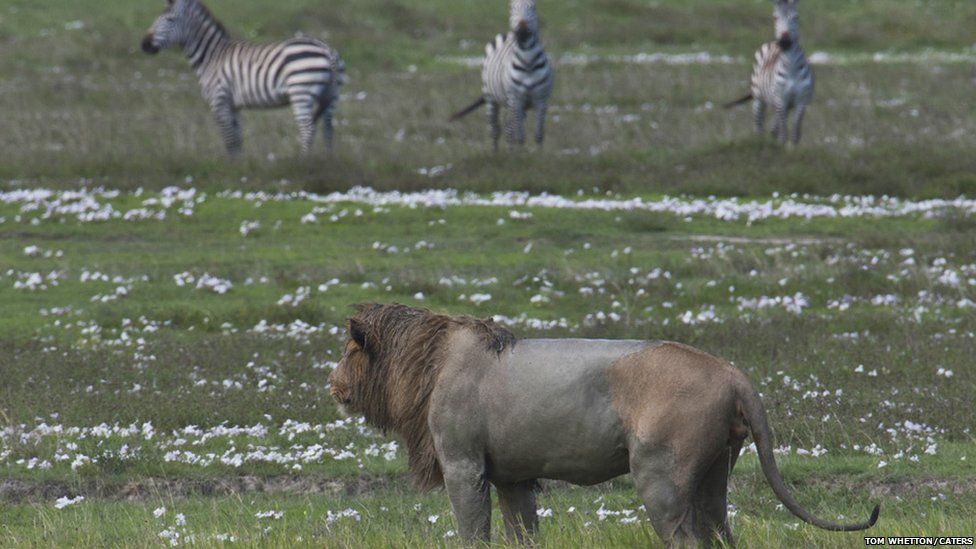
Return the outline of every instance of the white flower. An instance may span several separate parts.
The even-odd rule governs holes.
[[[251,221],[245,220],[241,222],[239,229],[240,234],[245,237],[261,228],[261,223],[258,221]]]
[[[268,511],[255,513],[255,518],[270,518],[274,520],[280,520],[283,516],[284,513],[281,511],[270,510]]]
[[[163,516],[166,512],[166,508],[163,506],[157,508],[153,511],[153,515],[155,518],[159,518]]]
[[[171,527],[162,531],[157,535],[162,538],[168,542],[170,546],[178,546],[179,542],[180,534],[175,528]]]
[[[62,509],[68,506],[73,505],[85,500],[85,496],[78,496],[74,498],[70,498],[66,496],[64,496],[57,499],[54,506],[57,509]]]
[[[326,523],[330,524],[342,518],[351,518],[358,522],[361,521],[361,516],[356,510],[349,508],[334,512],[330,510],[327,510],[326,517]]]
[[[469,300],[476,305],[479,305],[492,299],[492,295],[485,293],[476,293],[469,296]]]

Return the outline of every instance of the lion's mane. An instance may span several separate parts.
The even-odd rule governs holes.
[[[498,353],[515,344],[516,339],[510,331],[489,319],[435,314],[428,310],[399,305],[362,304],[357,306],[357,314],[350,318],[350,326],[357,326],[364,331],[369,367],[361,370],[353,387],[368,422],[381,429],[398,433],[407,446],[409,467],[418,488],[425,491],[443,484],[443,476],[428,425],[429,400],[446,357],[445,338],[452,330],[467,329],[481,336],[486,352]]]

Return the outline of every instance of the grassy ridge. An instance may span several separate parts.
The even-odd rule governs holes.
[[[276,3],[272,17],[265,6],[251,0],[211,0],[207,5],[238,37],[271,40],[299,31],[325,36],[336,43],[354,65],[370,69],[429,64],[436,57],[466,51],[478,56],[484,42],[505,28],[506,20],[503,4],[400,0],[339,0],[324,6],[304,0],[286,0]],[[771,6],[764,0],[746,2],[697,0],[667,0],[651,3],[628,0],[572,0],[558,3],[539,2],[545,38],[556,51],[631,51],[642,48],[687,50],[701,47],[742,56],[753,52],[760,40],[772,35]],[[930,48],[957,50],[972,47],[971,27],[976,21],[976,8],[965,3],[889,1],[814,0],[801,6],[804,39],[815,49],[853,51],[906,51]],[[162,8],[164,3],[99,0],[94,11],[75,4],[39,4],[23,0],[12,0],[4,6],[1,39],[10,45],[40,35],[39,48],[19,56],[4,56],[3,66],[25,66],[60,58],[78,67],[121,63],[138,49],[139,38]],[[64,24],[81,20],[83,29],[65,31]]]

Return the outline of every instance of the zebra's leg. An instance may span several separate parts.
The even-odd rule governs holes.
[[[323,116],[323,133],[327,151],[330,153],[333,151],[333,136],[334,132],[333,128],[334,114],[335,109],[334,105],[330,105],[326,110]]]
[[[298,126],[301,145],[301,150],[303,154],[309,153],[314,139],[315,121],[315,113],[317,102],[312,96],[303,94],[298,94],[290,96],[290,102],[295,119]]]
[[[493,143],[493,149],[497,154],[499,140],[501,133],[501,128],[499,120],[499,104],[489,100],[486,105],[491,135]]]
[[[525,137],[525,133],[524,122],[526,114],[526,109],[524,103],[516,103],[510,107],[511,114],[507,130],[507,136],[510,147],[518,146],[524,145]]]
[[[322,118],[323,124],[323,135],[327,151],[331,153],[333,149],[333,122],[336,98],[335,97],[324,98],[320,101],[316,115],[313,121],[313,126],[317,123],[318,119]]]
[[[762,135],[764,131],[765,113],[766,105],[761,99],[755,98],[753,101],[752,107],[754,119],[755,129],[757,134]]]
[[[544,140],[544,129],[547,107],[546,103],[543,102],[538,105],[536,113],[536,121],[535,142],[541,147]]]
[[[788,109],[785,104],[777,104],[775,116],[776,116],[775,124],[772,132],[774,137],[781,142],[785,143],[787,139],[787,123]]]
[[[793,118],[793,128],[791,140],[792,144],[795,145],[799,143],[801,136],[802,121],[805,113],[806,107],[806,103],[801,103],[796,106]]]
[[[524,104],[517,106],[514,112],[515,115],[513,120],[514,124],[515,143],[520,146],[524,145],[525,141],[525,130],[526,108]]]
[[[212,109],[228,154],[234,157],[238,156],[241,152],[242,146],[242,134],[238,116],[238,112],[230,101],[215,101],[212,105]]]

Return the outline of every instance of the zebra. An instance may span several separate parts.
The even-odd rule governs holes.
[[[309,37],[297,37],[269,44],[257,44],[231,39],[224,27],[199,0],[167,0],[167,7],[152,25],[141,43],[144,53],[155,54],[165,47],[181,47],[197,75],[203,94],[215,116],[225,145],[230,155],[235,156],[241,152],[242,138],[237,112],[243,108],[269,108],[290,105],[298,126],[303,154],[310,151],[318,119],[323,119],[326,148],[332,150],[333,119],[340,88],[345,79],[343,63],[335,50],[321,40]]]
[[[727,104],[726,109],[752,100],[756,132],[762,134],[767,105],[772,105],[776,115],[773,135],[782,142],[787,143],[787,119],[790,109],[794,110],[792,135],[789,141],[795,145],[800,141],[802,120],[807,107],[813,97],[814,81],[809,64],[799,43],[798,30],[799,17],[797,10],[798,0],[773,0],[776,40],[763,44],[756,54],[751,80],[751,92],[742,98]]]
[[[510,145],[523,145],[525,141],[525,129],[524,124],[527,109],[535,109],[536,115],[535,141],[540,147],[544,139],[544,127],[547,105],[553,86],[553,70],[539,37],[539,23],[534,0],[510,0],[510,32],[499,35],[486,45],[482,71],[482,96],[472,104],[452,116],[451,120],[457,120],[486,104],[494,149],[497,153],[500,134],[499,109],[505,105],[510,111],[505,135]]]

